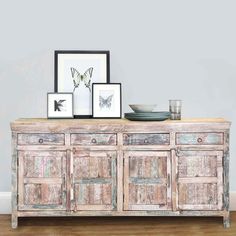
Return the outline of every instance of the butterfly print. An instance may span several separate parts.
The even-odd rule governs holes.
[[[84,84],[89,90],[91,93],[91,81],[93,70],[93,68],[91,67],[87,69],[84,73],[85,74],[82,74],[76,69],[72,67],[71,68],[71,72],[73,80],[74,86],[74,88],[73,93],[77,87],[78,88],[81,82],[85,83]]]
[[[101,109],[106,108],[110,109],[113,96],[113,95],[108,96],[107,98],[103,98],[100,94],[99,99],[99,106]]]

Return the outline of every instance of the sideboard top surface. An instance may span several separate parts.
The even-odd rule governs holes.
[[[231,122],[226,120],[222,118],[197,118],[177,120],[153,121],[130,121],[126,119],[58,119],[36,118],[20,118],[11,123],[11,127],[12,131],[20,132],[25,130],[28,131],[38,130],[54,132],[62,130],[71,129],[95,129],[103,131],[110,130],[117,132],[122,131],[120,132],[136,130],[144,130],[146,129],[155,131],[160,129],[164,131],[168,129],[173,129],[177,130],[183,128],[190,129],[194,127],[203,128],[207,130],[216,129],[220,129],[222,130],[230,128]]]

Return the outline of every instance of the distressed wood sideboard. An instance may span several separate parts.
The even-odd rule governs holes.
[[[12,137],[12,227],[16,228],[18,224],[18,217],[53,216],[218,216],[223,217],[224,226],[229,228],[229,136],[230,122],[220,119],[189,119],[179,121],[147,122],[134,122],[123,119],[117,120],[82,119],[60,120],[36,119],[19,119],[11,123]]]

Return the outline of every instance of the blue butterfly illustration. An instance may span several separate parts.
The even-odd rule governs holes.
[[[99,98],[99,106],[101,109],[105,108],[109,108],[110,109],[112,102],[113,95],[111,95],[106,98],[105,98],[100,95]]]
[[[84,73],[85,74],[82,74],[76,69],[72,67],[69,69],[71,69],[72,79],[73,77],[74,88],[73,93],[77,87],[78,88],[81,82],[84,82],[84,84],[89,90],[91,93],[91,80],[93,71],[93,67],[88,68]]]

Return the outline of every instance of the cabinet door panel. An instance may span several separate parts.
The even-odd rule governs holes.
[[[94,155],[88,156],[82,156],[82,154],[81,153],[79,157],[74,158],[74,177],[75,179],[92,178],[111,178],[112,176],[111,170],[112,164],[111,166],[112,159],[107,157],[106,153],[102,153],[105,155],[101,156],[92,156]]]
[[[150,205],[166,205],[167,194],[166,193],[166,185],[160,184],[129,184],[129,194],[130,204],[133,205],[137,205],[135,204],[141,205],[139,204]]]
[[[200,155],[198,156],[180,156],[178,159],[179,172],[179,176],[180,178],[189,177],[216,177],[217,175],[217,156],[210,156]]]
[[[164,156],[144,156],[145,157],[141,157],[137,158],[137,156],[130,156],[129,161],[129,174],[132,179],[132,177],[147,178],[166,178],[167,176],[167,164],[166,157]]]
[[[178,187],[178,208],[182,210],[221,210],[222,206],[222,198],[223,190],[222,177],[223,179],[222,170],[223,152],[219,151],[183,151],[178,158],[178,167],[177,165],[178,173],[178,181],[177,179]]]
[[[124,157],[124,209],[127,210],[166,210],[171,208],[171,197],[170,174],[170,157],[169,152],[151,151],[135,151],[131,152],[125,152]]]
[[[33,177],[38,178],[46,178],[44,177],[51,178],[58,178],[62,177],[62,167],[63,163],[61,160],[63,157],[64,153],[62,152],[57,152],[49,151],[47,152],[45,151],[41,153],[39,152],[30,151],[32,152],[25,152],[23,160],[24,176],[24,177],[31,178]]]
[[[186,209],[194,207],[193,209],[203,210],[207,208],[208,209],[212,210],[217,209],[218,199],[217,188],[217,184],[215,183],[190,183],[184,184],[186,183],[181,183],[179,186],[179,192],[181,193],[179,199],[180,204],[181,204],[183,209]]]
[[[19,163],[19,210],[39,210],[37,209],[53,210],[58,209],[62,210],[66,208],[66,188],[65,184],[66,180],[66,152],[60,151],[35,151],[18,151]]]
[[[75,198],[78,205],[110,205],[112,204],[111,200],[112,188],[112,184],[106,183],[108,184],[75,184]]]
[[[83,151],[77,150],[73,155],[73,180],[74,200],[72,205],[72,209],[77,210],[114,210],[116,207],[116,151]]]
[[[60,184],[45,184],[47,183],[41,184],[37,184],[31,183],[33,184],[26,184],[24,185],[25,197],[25,203],[27,203],[29,205],[40,205],[38,206],[47,205],[61,205],[62,203],[62,199],[61,197],[62,193],[62,189]]]

